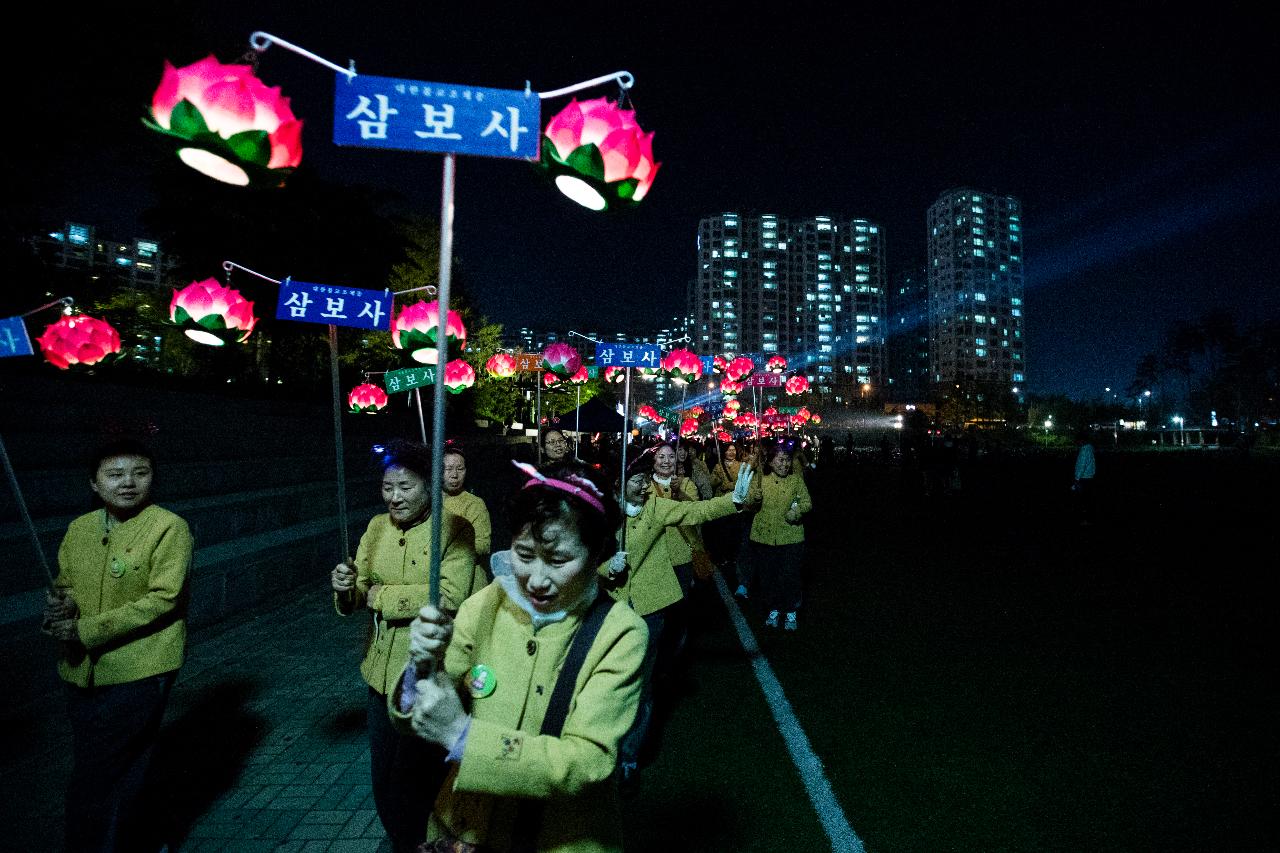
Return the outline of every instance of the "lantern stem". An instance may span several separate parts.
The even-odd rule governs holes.
[[[442,484],[445,422],[445,390],[443,373],[447,359],[447,328],[449,308],[453,243],[456,154],[451,152],[443,156],[439,268],[437,345],[439,354],[434,392],[431,487],[431,541],[429,571],[429,603],[438,608],[440,604],[440,593],[442,518],[444,513]]]
[[[611,74],[600,76],[587,81],[551,91],[538,93],[538,97],[543,100],[560,96],[592,87],[616,80],[624,91],[634,86],[634,77],[629,71],[619,71]],[[526,85],[526,92],[530,91]]]
[[[401,291],[396,291],[395,295],[399,296],[408,293],[412,293],[422,291],[430,291],[429,295],[433,297],[437,295],[438,290],[436,286],[432,285],[428,285],[421,287],[408,289]]]
[[[55,306],[62,306],[64,310],[70,309],[74,304],[72,297],[67,296],[53,301],[20,315],[25,318]]]
[[[225,260],[222,264],[223,269],[229,273],[233,269],[237,269],[250,274],[270,283],[280,285],[281,281],[274,279],[231,261]]]
[[[275,43],[280,46],[347,76],[348,81],[357,76],[354,60],[349,60],[349,67],[345,69],[311,52],[271,34],[261,31],[256,31],[250,35],[249,41],[254,50],[260,53],[264,52]]]
[[[14,497],[31,537],[34,549],[48,579],[50,588],[54,588],[55,580],[46,556],[40,542],[37,530],[30,515],[8,453],[2,437],[0,437],[0,458],[10,483]],[[56,302],[49,305],[59,304]]]
[[[344,562],[352,556],[349,550],[349,537],[345,481],[344,444],[341,420],[342,405],[340,401],[337,326],[330,324],[328,330],[331,370],[331,378],[333,401],[334,439],[335,437],[338,509],[341,547],[341,558]]]

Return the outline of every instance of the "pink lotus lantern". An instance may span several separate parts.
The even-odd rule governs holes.
[[[680,430],[681,437],[687,438],[692,437],[698,433],[698,423],[696,419],[692,418],[687,418],[681,423]]]
[[[212,55],[180,69],[166,61],[162,79],[153,97],[149,118],[142,119],[145,126],[162,135],[177,148],[178,157],[189,166],[210,177],[230,184],[279,186],[300,163],[302,122],[294,117],[288,98],[283,97],[279,88],[269,88],[254,75],[251,65],[222,65]]]
[[[695,418],[699,418],[707,412],[701,405],[694,405],[689,411],[689,415]]]
[[[811,423],[816,426],[822,424],[822,417],[819,413],[814,413],[811,418]]]
[[[458,394],[474,385],[476,378],[475,372],[469,363],[462,359],[455,359],[445,364],[443,380],[446,390],[453,394]]]
[[[753,428],[758,426],[760,422],[756,415],[752,412],[746,411],[738,414],[735,424],[738,428],[747,429]]]
[[[542,367],[562,379],[567,378],[577,372],[582,363],[580,355],[576,349],[568,344],[562,343],[552,343],[545,348],[542,355]]]
[[[252,302],[248,301],[236,290],[220,285],[213,277],[197,282],[193,282],[180,290],[174,289],[170,307],[170,321],[182,328],[185,335],[198,343],[214,346],[222,346],[229,342],[242,343],[248,339],[256,323]]]
[[[582,365],[578,369],[568,380],[571,384],[580,386],[586,383],[589,379],[589,372],[586,366]]]
[[[798,413],[790,416],[790,421],[792,425],[798,427],[803,425],[806,419]]]
[[[736,399],[731,399],[725,403],[724,407],[725,411],[733,411],[735,412],[741,409],[741,402]]]
[[[645,404],[639,407],[638,413],[640,417],[651,421],[660,423],[663,420],[654,407],[648,404]]]
[[[774,406],[769,406],[763,411],[763,415],[767,417],[774,417],[778,415],[778,411]]]
[[[702,364],[697,355],[687,349],[675,349],[662,360],[662,369],[668,373],[673,380],[681,382],[694,382],[701,378],[702,372]]]
[[[382,388],[366,382],[354,387],[348,397],[349,406],[352,413],[361,413],[365,412],[374,413],[386,407],[388,403],[388,396]]]
[[[719,354],[713,357],[713,372],[716,374],[723,374],[727,368],[729,361]]]
[[[788,395],[797,395],[808,391],[810,386],[806,377],[802,375],[796,375],[789,378],[785,385],[785,390]]]
[[[723,395],[727,397],[733,397],[739,394],[745,387],[743,382],[726,379],[721,382],[720,389]]]
[[[514,356],[499,351],[486,361],[485,370],[493,378],[505,379],[514,376],[516,372],[516,361]]]
[[[717,439],[722,442],[732,442],[732,434],[722,430],[717,433]]]
[[[398,349],[407,350],[416,362],[435,365],[439,359],[436,347],[439,328],[439,301],[420,301],[401,308],[394,318],[391,328],[393,344]],[[457,312],[450,310],[447,316],[446,329],[447,347],[457,348],[464,345],[467,333],[460,316]]]
[[[739,411],[727,409],[722,413],[722,419],[728,422],[734,422],[739,416]]]
[[[604,369],[604,377],[605,381],[610,383],[619,384],[623,382],[625,378],[625,368],[621,367],[611,366]]]
[[[543,373],[542,382],[544,389],[550,390],[556,388],[561,382],[561,378],[552,372]]]
[[[572,200],[593,210],[635,206],[646,196],[661,164],[654,162],[652,146],[654,133],[645,134],[635,120],[635,112],[619,109],[616,103],[601,98],[580,102],[573,100],[549,121],[543,134],[540,164],[553,178],[558,189]]]
[[[755,369],[753,361],[749,358],[744,356],[740,356],[730,361],[726,369],[726,375],[728,379],[739,383],[752,373]]]
[[[769,358],[766,364],[766,370],[771,373],[780,374],[785,372],[787,368],[787,360],[783,357],[779,355],[774,355]]]
[[[121,341],[118,333],[108,322],[82,314],[64,315],[46,328],[44,333],[37,341],[47,361],[60,369],[66,370],[73,365],[92,365],[101,362],[108,356],[121,351]]]

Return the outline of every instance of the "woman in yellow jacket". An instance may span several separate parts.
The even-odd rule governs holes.
[[[403,669],[408,656],[410,622],[429,599],[429,567],[431,547],[430,456],[426,448],[411,442],[391,444],[382,460],[382,495],[389,512],[373,517],[360,541],[355,560],[336,565],[331,576],[335,607],[344,616],[366,607],[373,617],[372,637],[361,665],[361,673],[368,686],[368,726],[373,794],[377,812],[395,851],[413,851],[425,835],[426,817],[422,803],[432,800],[444,774],[423,774],[422,767],[441,767],[442,754],[416,738],[404,736],[391,727],[386,714],[386,694]],[[472,525],[446,511],[442,519],[440,602],[445,611],[454,613],[475,587],[475,561]]]
[[[474,546],[478,572],[475,581],[487,583],[489,579],[487,572],[491,547],[491,520],[485,501],[473,493],[464,490],[467,472],[466,457],[460,445],[450,439],[446,444],[443,456],[442,490],[445,509],[450,513],[463,519],[471,525],[474,532]]]
[[[176,673],[184,660],[185,638],[186,584],[193,553],[193,538],[183,518],[149,502],[154,468],[152,454],[140,443],[125,440],[103,447],[92,461],[90,487],[104,507],[73,520],[58,552],[59,572],[44,612],[44,632],[62,641],[58,672],[66,682],[73,740],[73,769],[66,797],[66,850],[137,850],[138,839],[131,836],[143,782]]]
[[[751,527],[752,559],[764,590],[767,627],[778,627],[780,613],[786,613],[783,628],[796,631],[798,610],[802,599],[801,567],[804,537],[803,515],[812,510],[812,502],[802,475],[793,465],[791,448],[785,443],[780,443],[770,452],[768,472],[752,481],[747,504],[757,511]]]
[[[653,718],[654,683],[661,684],[671,674],[679,648],[664,639],[670,632],[684,627],[684,593],[669,546],[670,534],[681,526],[694,525],[731,515],[745,504],[751,471],[745,470],[745,480],[731,492],[708,501],[678,501],[659,495],[654,487],[654,477],[643,458],[631,470],[625,486],[624,567],[613,564],[600,567],[609,582],[610,593],[615,599],[626,603],[644,619],[649,631],[645,660],[645,681],[637,721],[622,744],[620,765],[623,785],[630,789],[638,783],[639,756]]]
[[[520,466],[531,478],[510,503],[511,549],[493,554],[495,582],[465,602],[454,621],[435,608],[425,607],[412,628],[411,660],[390,709],[393,720],[447,750],[448,779],[435,802],[424,850],[545,851],[584,853],[622,850],[618,803],[613,782],[619,742],[636,716],[646,638],[645,624],[634,612],[599,595],[596,567],[613,552],[620,515],[616,501],[590,480],[587,467],[568,461],[549,467]],[[583,642],[576,674],[565,672],[578,633],[587,638],[596,629],[590,644]],[[558,723],[544,719],[558,708],[565,714]],[[427,677],[422,665],[433,660],[435,672]],[[552,701],[566,692],[563,705]]]

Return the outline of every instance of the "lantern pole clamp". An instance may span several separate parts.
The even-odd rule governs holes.
[[[349,68],[344,68],[300,47],[269,33],[262,31],[256,31],[251,34],[249,41],[252,48],[259,53],[264,53],[271,45],[276,44],[342,74],[346,75],[349,82],[357,76],[354,60],[349,60]]]
[[[280,285],[281,281],[274,279],[231,261],[227,260],[222,263],[223,269],[229,274],[233,269],[237,269],[271,283]]]
[[[616,80],[624,92],[634,85],[634,76],[629,72],[624,70],[594,78],[587,81],[551,91],[538,93],[539,98],[545,100],[589,88]],[[528,89],[528,83],[526,83],[526,92]]]
[[[62,314],[71,314],[74,304],[73,298],[69,296],[65,296],[20,315],[24,318],[35,314],[55,306],[62,306]]]

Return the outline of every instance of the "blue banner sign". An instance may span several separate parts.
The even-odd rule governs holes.
[[[393,293],[389,291],[379,291],[304,282],[287,279],[280,285],[276,319],[369,329],[390,330]]]
[[[364,75],[348,79],[344,73],[335,75],[334,143],[338,145],[511,158],[537,158],[541,133],[540,100],[538,93]]]
[[[660,346],[653,344],[597,343],[595,357],[596,365],[602,368],[611,366],[637,368],[658,368],[661,361]]]
[[[712,377],[714,370],[714,356],[698,356],[702,366],[702,373],[703,377]]]
[[[384,387],[388,393],[402,392],[434,384],[436,373],[436,366],[427,366],[388,371],[384,376]]]
[[[0,357],[27,356],[35,354],[22,317],[16,316],[0,319]]]

